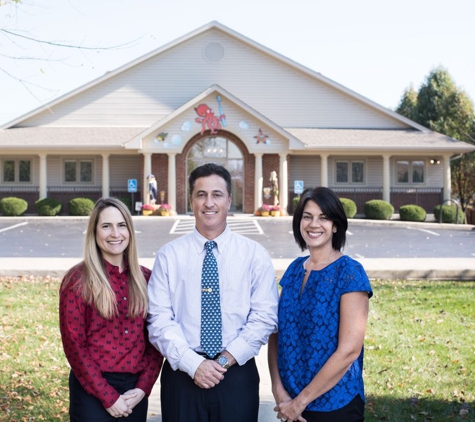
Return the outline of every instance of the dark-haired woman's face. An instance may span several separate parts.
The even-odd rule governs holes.
[[[318,205],[310,199],[305,205],[300,223],[300,231],[303,238],[306,243],[309,250],[313,248],[327,248],[332,249],[332,241],[334,224],[333,221],[329,220]]]

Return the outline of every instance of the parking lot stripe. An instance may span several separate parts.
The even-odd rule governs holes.
[[[14,229],[18,227],[20,227],[28,224],[28,222],[22,222],[24,223],[20,223],[3,229],[0,229],[0,233],[3,232]]]

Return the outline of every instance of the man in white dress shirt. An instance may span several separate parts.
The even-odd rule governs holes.
[[[277,326],[278,293],[273,266],[266,250],[256,242],[231,231],[226,221],[231,202],[231,176],[224,167],[210,163],[197,168],[189,175],[190,203],[197,223],[193,232],[176,239],[162,247],[157,254],[149,284],[149,340],[166,358],[161,377],[162,422],[220,421],[231,422],[257,422],[259,403],[259,376],[254,358]],[[212,250],[218,266],[222,331],[222,344],[216,356],[207,356],[201,345],[201,277],[203,262],[206,253],[205,243],[210,240],[216,241],[217,246]]]

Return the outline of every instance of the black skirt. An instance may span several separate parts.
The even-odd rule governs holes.
[[[116,418],[111,416],[106,410],[100,400],[86,392],[81,385],[71,370],[69,378],[70,406],[69,411],[71,422],[110,422],[119,419],[127,420],[127,422],[146,422],[148,407],[148,397],[145,395],[141,402],[134,407],[131,415],[126,418]],[[118,393],[122,394],[129,390],[134,389],[139,376],[138,374],[122,373],[102,373],[104,377],[111,386],[115,388]]]

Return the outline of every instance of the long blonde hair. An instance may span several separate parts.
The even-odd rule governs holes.
[[[63,289],[75,278],[75,274],[79,275],[76,285],[87,304],[94,306],[98,312],[103,318],[110,319],[118,315],[117,301],[106,273],[101,251],[96,242],[96,230],[101,212],[108,207],[115,207],[120,211],[125,220],[129,234],[129,243],[124,253],[129,266],[129,303],[128,308],[130,317],[146,317],[148,306],[147,283],[139,265],[136,240],[132,217],[127,207],[119,199],[112,198],[101,198],[96,202],[89,219],[86,232],[84,248],[84,261],[74,267],[66,274]]]

